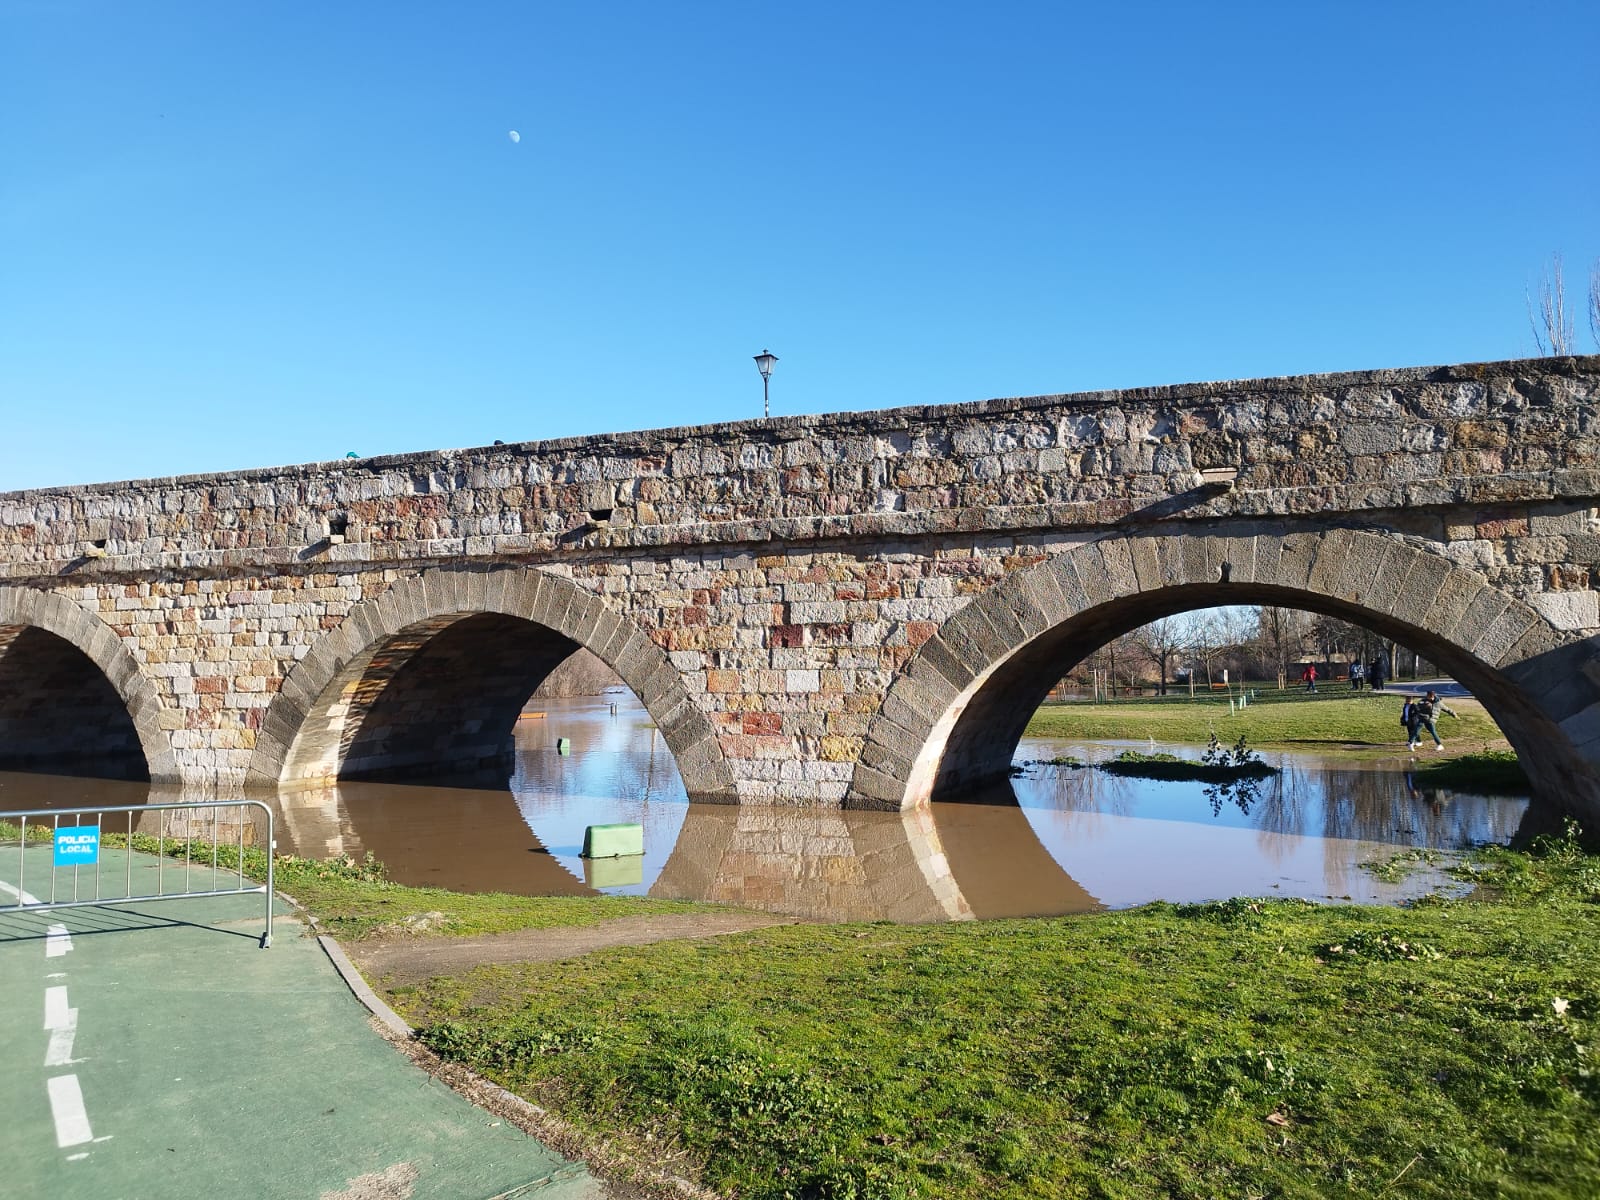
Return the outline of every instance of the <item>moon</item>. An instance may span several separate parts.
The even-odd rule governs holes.
[[[520,143],[521,137],[520,133],[516,130],[513,129],[508,132],[508,136],[510,141],[515,144]]]

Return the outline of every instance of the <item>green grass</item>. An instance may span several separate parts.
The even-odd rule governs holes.
[[[1403,911],[1249,899],[1058,919],[935,926],[784,926],[731,937],[618,949],[559,964],[493,966],[389,993],[428,1043],[602,1138],[618,1138],[743,1199],[941,1197],[1553,1197],[1600,1195],[1600,1083],[1589,1052],[1600,1026],[1600,865],[1569,835],[1527,854],[1492,848],[1473,855],[1463,870],[1483,885],[1483,900],[1434,900]],[[397,887],[374,861],[279,858],[276,881],[345,938],[391,928],[404,914],[447,913],[432,935],[594,923],[619,915],[705,907],[610,898],[545,900]],[[1416,865],[1402,855],[1373,869],[1398,876]],[[259,877],[266,858],[247,848],[246,871]]]
[[[305,905],[333,935],[350,940],[396,932],[419,936],[475,936],[529,929],[584,926],[628,916],[699,911],[723,911],[715,906],[630,896],[532,897],[495,893],[459,893],[437,888],[402,886],[382,879],[383,868],[369,856],[364,864],[347,858],[326,863],[280,856],[275,865],[275,887]],[[419,929],[405,919],[439,914]]]
[[[1600,1082],[1590,1049],[1600,1031],[1600,864],[1567,841],[1538,857],[1495,850],[1473,860],[1498,900],[1426,903],[1408,911],[1247,900],[1059,919],[936,926],[785,926],[726,938],[619,949],[560,964],[486,967],[393,996],[427,1043],[594,1133],[689,1156],[704,1182],[746,1198],[967,1197],[1569,1197],[1600,1194]]]
[[[1148,754],[1135,751],[1124,751],[1114,759],[1097,765],[1099,770],[1111,775],[1160,780],[1179,780],[1224,783],[1246,778],[1264,778],[1278,773],[1277,769],[1259,762],[1231,765],[1201,763],[1164,753]]]
[[[1441,762],[1428,761],[1415,772],[1413,777],[1418,787],[1439,787],[1488,794],[1526,795],[1530,789],[1530,784],[1514,752],[1493,750],[1461,755]]]
[[[1226,744],[1243,735],[1253,747],[1272,746],[1329,749],[1351,746],[1392,748],[1404,745],[1406,733],[1399,722],[1401,699],[1395,695],[1345,694],[1339,696],[1253,702],[1241,711],[1230,713],[1226,698],[1147,700],[1106,703],[1070,703],[1041,707],[1027,727],[1028,736],[1100,740],[1143,740],[1149,738],[1170,743],[1203,744],[1214,734]],[[1442,715],[1437,724],[1447,747],[1475,751],[1506,746],[1498,729],[1477,702],[1452,701],[1450,706],[1462,715],[1457,719]]]
[[[497,893],[459,893],[437,888],[403,886],[387,880],[385,869],[369,852],[363,861],[349,856],[324,861],[279,854],[274,857],[274,889],[293,898],[315,916],[325,931],[345,940],[397,933],[420,937],[475,936],[529,929],[588,926],[623,917],[665,913],[727,911],[725,906],[627,896],[563,897],[531,897]],[[188,844],[196,861],[211,862],[212,843],[197,839],[191,843],[166,837],[159,842],[160,853],[181,859]],[[265,880],[266,856],[262,849],[245,847],[243,872],[253,880]],[[220,867],[234,870],[240,857],[237,846],[224,844],[215,847]],[[156,854],[159,840],[151,835],[135,834],[132,840],[133,849]],[[102,841],[109,847],[127,843],[126,835],[107,834]],[[431,917],[428,921],[412,925],[406,918]]]

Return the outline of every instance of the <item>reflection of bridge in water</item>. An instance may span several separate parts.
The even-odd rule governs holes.
[[[924,922],[1079,912],[1159,898],[1186,900],[1245,893],[1393,900],[1360,864],[1402,847],[1455,848],[1510,840],[1527,804],[1410,788],[1393,770],[1354,769],[1286,755],[1274,757],[1282,773],[1262,782],[1246,806],[1223,801],[1214,816],[1203,786],[1121,779],[1095,770],[1036,767],[964,804],[937,803],[896,812],[690,804],[659,734],[635,712],[611,713],[603,700],[551,702],[548,717],[519,730],[516,791],[348,782],[277,796],[279,849],[313,858],[374,854],[400,883],[532,895],[590,895],[601,889],[726,903],[821,919]],[[107,806],[184,798],[172,789],[85,779],[0,774],[0,807]],[[585,824],[639,820],[646,829],[646,857],[590,863],[578,857]],[[140,817],[138,830],[178,835],[174,817]]]
[[[669,855],[647,891],[653,897],[717,902],[821,919],[929,922],[1087,911],[1102,907],[1063,871],[1035,836],[1025,814],[1013,804],[1008,809],[948,804],[900,813],[825,811],[708,805],[661,805],[683,816]],[[309,857],[375,854],[399,883],[464,890],[579,896],[596,892],[552,854],[511,793],[375,784],[342,784],[280,796],[279,849]],[[547,835],[560,849],[566,834]]]
[[[716,901],[827,919],[921,922],[1080,912],[1100,908],[1099,903],[1068,876],[1042,846],[1020,808],[940,805],[897,813],[829,812],[699,806],[691,808],[666,866],[650,890],[652,896]]]

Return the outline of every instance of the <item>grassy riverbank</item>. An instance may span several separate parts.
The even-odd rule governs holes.
[[[486,967],[391,996],[431,1045],[599,1135],[621,1139],[647,1156],[685,1156],[706,1183],[749,1197],[857,1197],[1568,1196],[1600,1194],[1600,1082],[1588,1052],[1600,1026],[1600,863],[1566,842],[1540,857],[1488,851],[1476,863],[1497,898],[1396,910],[1240,901],[1059,919],[936,926],[787,926],[726,938],[618,950],[567,963]]]
[[[1402,699],[1396,695],[1345,694],[1336,698],[1272,698],[1231,713],[1226,698],[1177,698],[1048,705],[1039,709],[1026,730],[1029,736],[1100,740],[1154,740],[1172,743],[1203,744],[1214,734],[1226,745],[1245,735],[1251,747],[1280,746],[1301,749],[1333,750],[1355,746],[1393,751],[1405,748],[1405,732],[1398,722]],[[1449,706],[1461,715],[1457,718],[1442,716],[1437,724],[1450,753],[1506,748],[1505,739],[1477,701],[1452,699]]]
[[[719,938],[615,949],[564,962],[490,966],[386,991],[431,1047],[488,1075],[621,1152],[752,1198],[1049,1197],[1559,1197],[1600,1194],[1600,1083],[1588,1051],[1600,1029],[1600,862],[1566,838],[1531,854],[1484,850],[1469,864],[1486,898],[1429,902],[1404,910],[1241,900],[1056,919],[934,926],[796,925]],[[421,942],[462,934],[600,923],[618,916],[705,908],[639,899],[472,896],[387,884],[377,863],[279,858],[277,882],[347,941],[412,934]],[[245,868],[259,875],[265,857],[249,849]]]

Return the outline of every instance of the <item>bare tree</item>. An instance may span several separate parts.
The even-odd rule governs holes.
[[[1185,623],[1174,617],[1166,617],[1150,623],[1135,631],[1132,636],[1136,651],[1158,670],[1160,695],[1167,695],[1169,671],[1173,659],[1186,647],[1188,630]]]
[[[1207,610],[1190,614],[1190,624],[1188,638],[1188,647],[1193,660],[1203,667],[1208,687],[1214,680],[1214,667],[1226,650],[1226,634],[1219,610]]]
[[[1600,350],[1600,258],[1591,267],[1589,287],[1588,307],[1590,331],[1597,350]]]
[[[1574,353],[1575,338],[1572,316],[1567,306],[1561,257],[1558,252],[1552,256],[1552,262],[1542,275],[1539,285],[1537,308],[1532,295],[1526,296],[1530,322],[1539,356],[1567,356]],[[1591,291],[1591,320],[1594,320],[1593,307],[1595,300],[1592,284]]]
[[[1317,642],[1323,662],[1331,667],[1336,656],[1344,662],[1356,661],[1361,657],[1366,631],[1358,625],[1327,615],[1318,615],[1312,622],[1313,634]]]
[[[1247,615],[1253,627],[1254,612],[1246,608],[1233,606],[1200,610],[1182,615],[1188,626],[1188,649],[1193,659],[1204,671],[1207,684],[1215,683],[1219,669],[1238,657],[1241,648],[1253,635],[1254,629],[1245,625]]]
[[[1259,611],[1257,637],[1265,656],[1281,678],[1289,676],[1291,663],[1298,659],[1304,648],[1309,628],[1308,614],[1298,610],[1264,606]]]

